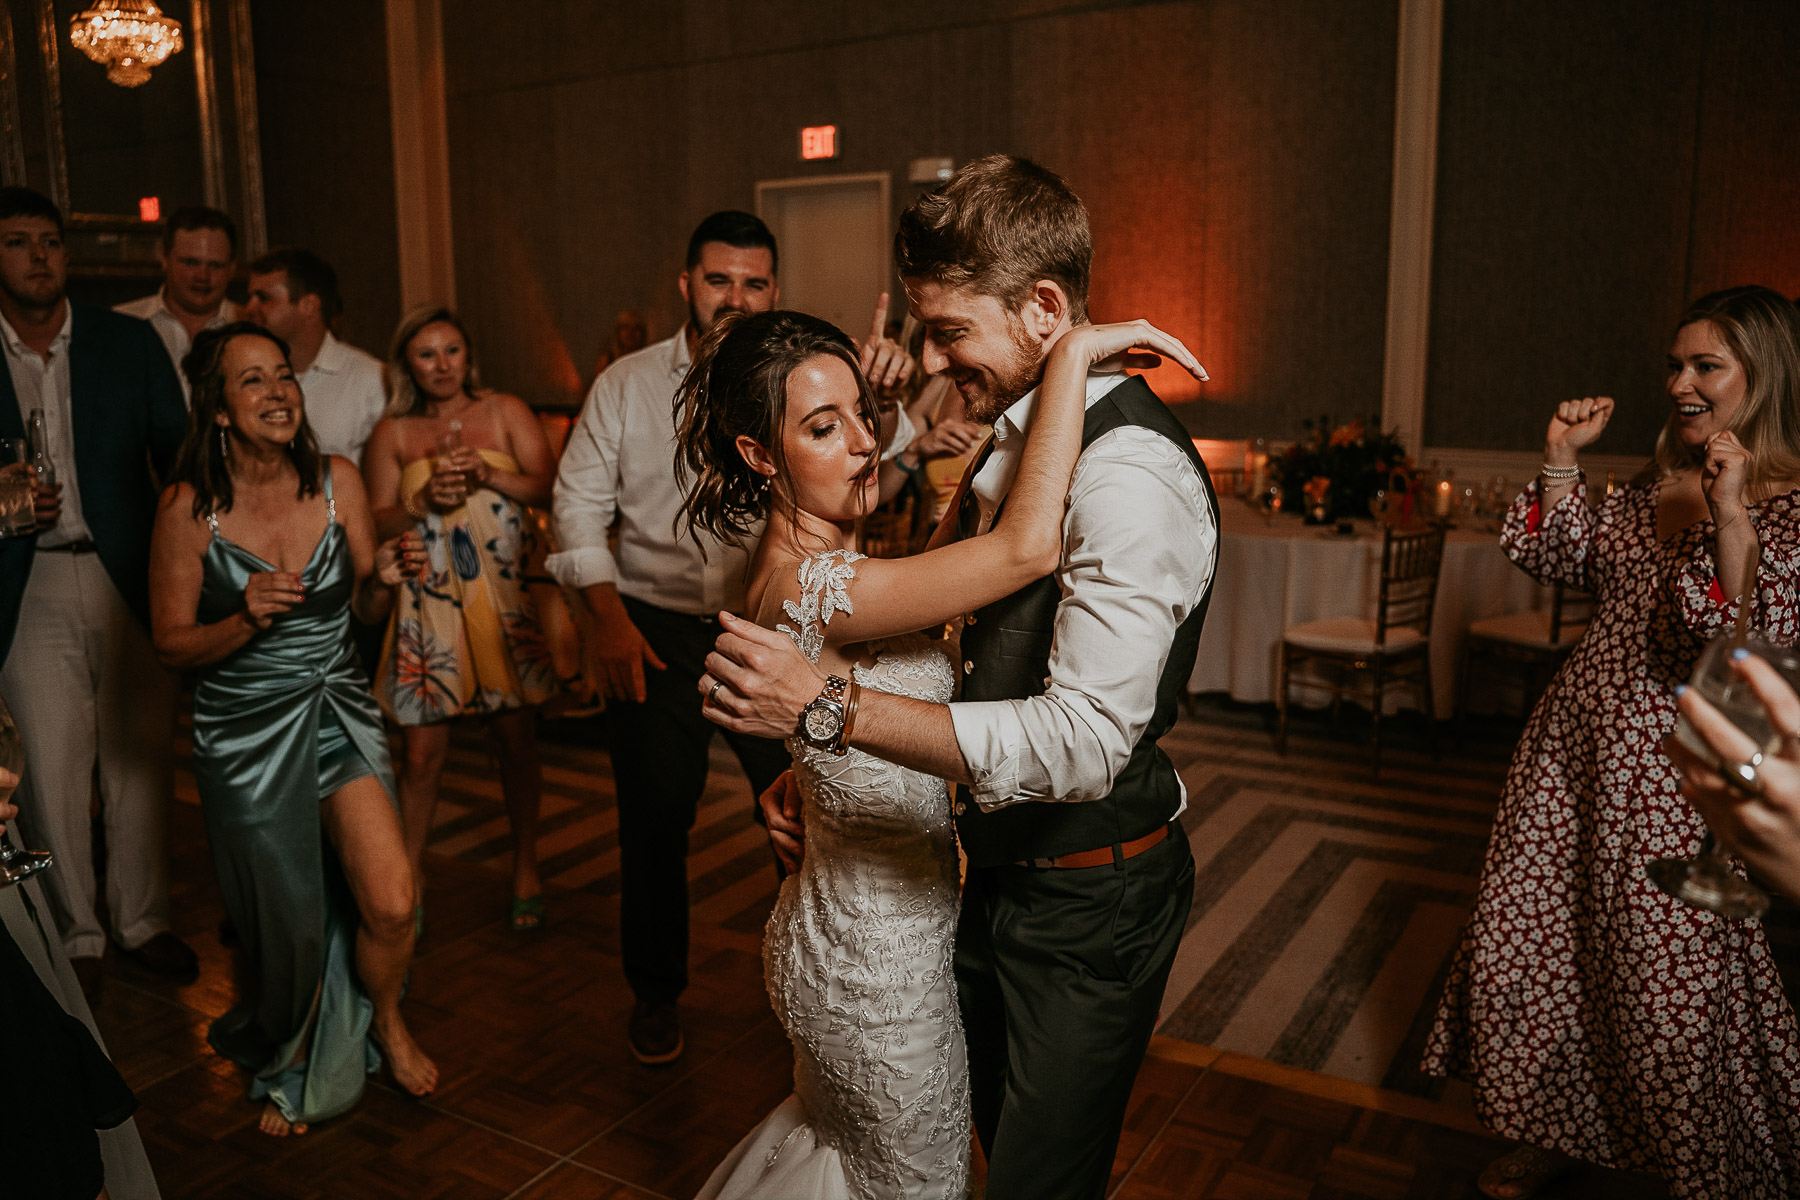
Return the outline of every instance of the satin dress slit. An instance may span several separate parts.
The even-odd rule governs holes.
[[[306,597],[233,654],[200,672],[195,685],[193,731],[195,776],[222,897],[242,943],[237,1004],[210,1026],[208,1040],[216,1051],[252,1072],[250,1096],[270,1099],[289,1122],[312,1122],[343,1114],[355,1105],[381,1057],[368,1035],[373,1007],[355,972],[354,947],[359,915],[337,856],[324,836],[319,805],[343,786],[367,775],[378,778],[393,803],[395,792],[383,724],[350,636],[349,607],[355,581],[345,530],[337,523],[328,467],[322,497],[329,523],[302,574]],[[244,589],[251,575],[277,569],[224,536],[209,513],[213,537],[205,553],[199,622],[221,621],[242,609]]]

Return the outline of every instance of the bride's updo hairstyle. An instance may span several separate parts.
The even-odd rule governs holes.
[[[1740,286],[1708,294],[1692,302],[1677,323],[1676,331],[1698,322],[1708,322],[1738,361],[1745,375],[1745,397],[1729,426],[1751,456],[1750,486],[1760,496],[1767,485],[1800,477],[1800,309],[1781,294],[1762,286]],[[1672,414],[1658,438],[1652,463],[1641,478],[1668,477],[1697,464],[1693,454],[1679,436],[1677,418]]]
[[[785,483],[786,465],[783,442],[788,380],[793,371],[808,360],[821,356],[837,358],[848,366],[858,388],[858,409],[871,431],[879,429],[879,416],[851,339],[829,322],[794,311],[775,311],[752,315],[726,314],[703,341],[676,397],[679,437],[676,464],[678,482],[686,494],[681,517],[690,536],[703,529],[726,543],[741,545],[746,535],[767,517],[774,504],[791,519],[798,517],[795,497]],[[773,482],[749,466],[735,441],[745,435],[767,450],[777,469]],[[866,470],[875,471],[879,464],[872,454]]]

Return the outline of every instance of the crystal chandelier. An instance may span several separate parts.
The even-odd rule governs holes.
[[[106,67],[108,80],[123,87],[138,87],[150,79],[152,69],[184,46],[180,22],[164,15],[152,0],[118,0],[114,3],[96,4],[71,19],[70,42],[92,60]]]

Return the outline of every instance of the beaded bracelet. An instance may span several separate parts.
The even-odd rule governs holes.
[[[1582,474],[1580,467],[1558,468],[1544,462],[1540,469],[1540,476],[1548,482],[1556,483],[1573,481]]]

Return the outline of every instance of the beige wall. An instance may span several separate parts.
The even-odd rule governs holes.
[[[1194,426],[1224,436],[1291,431],[1305,415],[1329,410],[1345,416],[1379,410],[1393,111],[1395,12],[1392,0],[1221,0],[1152,4],[935,2],[895,5],[710,0],[633,5],[445,0],[444,21],[458,290],[491,379],[538,402],[576,397],[620,307],[644,307],[657,337],[673,331],[682,315],[674,284],[688,232],[707,211],[752,205],[756,180],[833,173],[892,171],[896,211],[918,193],[904,178],[911,157],[1025,153],[1064,173],[1089,204],[1096,233],[1095,317],[1149,317],[1191,342],[1216,380],[1186,414]],[[797,162],[798,128],[827,122],[840,126],[844,157],[827,165]],[[1158,377],[1173,399],[1196,394],[1181,378]]]

